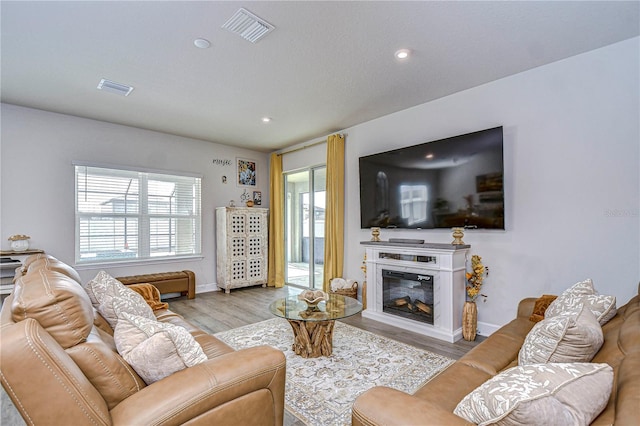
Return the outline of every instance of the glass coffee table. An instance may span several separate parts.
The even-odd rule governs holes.
[[[359,313],[362,309],[362,304],[356,299],[336,294],[329,294],[328,300],[320,302],[315,306],[310,306],[305,302],[297,299],[297,295],[278,299],[270,304],[270,310],[274,315],[287,319],[293,329],[294,339],[292,350],[297,354],[305,358],[313,358],[323,356],[328,356],[332,354],[332,343],[335,320],[345,318]]]

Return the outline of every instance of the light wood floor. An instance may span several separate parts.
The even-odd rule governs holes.
[[[229,295],[221,291],[217,292],[199,293],[196,298],[190,300],[185,297],[174,298],[165,300],[169,303],[169,309],[183,316],[189,321],[212,334],[269,319],[275,317],[269,311],[268,307],[271,302],[278,298],[299,293],[300,289],[288,286],[278,289],[258,286],[232,290]],[[482,340],[480,336],[473,342],[462,340],[455,343],[450,343],[404,330],[365,318],[359,314],[340,321],[348,324],[413,346],[455,359],[458,359]]]

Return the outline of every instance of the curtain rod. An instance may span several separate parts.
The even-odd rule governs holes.
[[[306,145],[286,151],[280,153],[277,155],[282,155],[291,153],[315,146],[320,144],[327,143],[327,139]],[[339,135],[343,137],[346,135],[339,132],[338,136]]]

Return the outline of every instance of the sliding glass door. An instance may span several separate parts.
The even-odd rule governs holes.
[[[323,281],[324,247],[324,232],[326,189],[326,167],[322,166],[289,173],[285,174],[285,240],[286,244],[285,251],[286,264],[285,283],[313,289],[321,289]]]

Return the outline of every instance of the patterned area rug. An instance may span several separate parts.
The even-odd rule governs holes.
[[[340,322],[336,322],[333,339],[333,354],[328,357],[305,359],[295,354],[291,349],[294,334],[287,321],[281,318],[274,319],[215,334],[219,338],[235,349],[239,349],[261,345],[269,345],[284,351],[287,361],[285,404],[288,411],[309,426],[338,426],[351,424],[351,406],[358,395],[375,386],[382,385],[413,393],[427,381],[454,361],[452,359],[422,350],[357,328]]]

